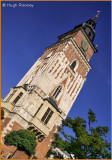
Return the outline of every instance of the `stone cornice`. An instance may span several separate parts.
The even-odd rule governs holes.
[[[52,48],[57,46],[66,42],[69,42],[67,41],[71,38],[67,38],[63,40],[57,42],[52,45],[50,45],[50,46],[45,48],[46,51]]]

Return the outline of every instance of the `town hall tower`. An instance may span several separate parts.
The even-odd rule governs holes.
[[[15,151],[14,147],[7,147],[4,143],[4,136],[13,130],[26,129],[33,131],[36,135],[38,143],[36,150],[36,157],[40,159],[44,158],[52,143],[53,139],[52,135],[57,131],[57,127],[61,125],[63,119],[65,119],[77,97],[86,79],[88,73],[91,68],[89,62],[93,54],[97,51],[96,47],[93,42],[95,35],[95,31],[96,23],[99,13],[93,17],[93,18],[77,26],[73,29],[62,35],[58,37],[58,41],[54,44],[46,48],[44,53],[35,63],[22,79],[17,85],[16,87],[11,88],[9,93],[2,102],[1,106],[4,111],[4,115],[5,117],[2,121],[2,149],[5,158],[14,153]],[[18,154],[16,152],[13,157],[14,159],[18,158]],[[19,159],[24,158],[21,153]]]

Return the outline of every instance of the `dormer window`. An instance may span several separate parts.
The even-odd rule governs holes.
[[[73,71],[77,71],[76,70],[78,67],[78,61],[76,60],[74,60],[71,65],[72,66],[70,66]]]

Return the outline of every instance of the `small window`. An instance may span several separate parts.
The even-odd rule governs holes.
[[[46,124],[47,124],[54,112],[49,108],[48,108],[41,120],[43,122]]]
[[[70,67],[73,71],[77,71],[76,70],[78,67],[78,60],[74,60],[71,65]]]
[[[10,94],[8,98],[5,100],[8,102],[16,92],[18,90],[13,90],[12,94]]]
[[[77,61],[75,60],[71,65],[71,67],[74,71],[75,66],[76,68]]]
[[[62,90],[62,86],[61,85],[59,86],[58,87],[53,94],[53,97],[56,98],[57,98],[57,97],[61,91]]]
[[[18,96],[17,96],[13,102],[13,104],[16,104],[19,99],[20,99],[23,94],[21,91]]]

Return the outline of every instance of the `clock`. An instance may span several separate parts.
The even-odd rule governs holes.
[[[88,50],[88,45],[87,41],[83,40],[81,42],[81,46],[85,52],[86,51]]]

